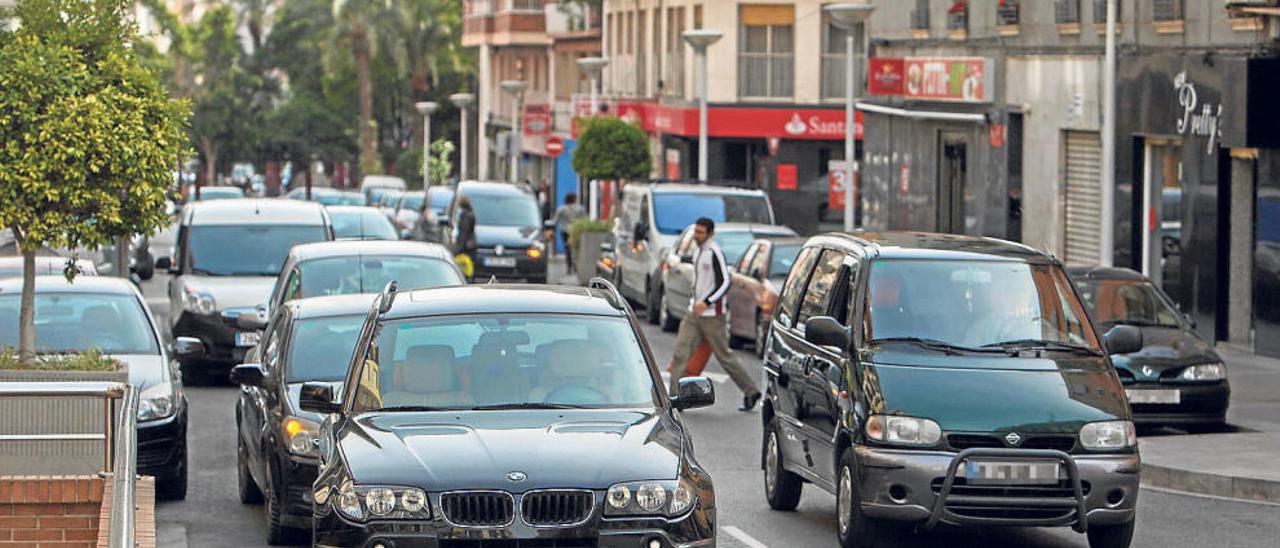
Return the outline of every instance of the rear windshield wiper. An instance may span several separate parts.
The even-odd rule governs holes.
[[[876,345],[887,343],[904,343],[913,344],[928,349],[943,352],[950,355],[954,355],[963,352],[974,352],[983,353],[1002,352],[1002,349],[994,348],[976,348],[958,345],[939,340],[919,337],[887,337],[885,338],[873,339],[867,344]]]
[[[554,403],[528,402],[512,403],[496,404],[468,407],[469,410],[509,410],[532,409],[583,409],[587,408],[586,406],[570,404]]]
[[[1021,339],[1023,340],[1006,341],[984,345],[983,348],[996,348],[1012,354],[1026,350],[1052,350],[1074,352],[1082,352],[1097,356],[1103,356],[1102,352],[1085,346],[1059,341],[1039,339]]]

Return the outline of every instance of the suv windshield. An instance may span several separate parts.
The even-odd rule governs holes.
[[[536,227],[541,225],[540,216],[535,199],[531,196],[523,194],[489,194],[485,193],[470,195],[477,225],[523,227]]]
[[[375,209],[370,211],[348,212],[330,212],[335,238],[345,238],[391,240],[398,240],[399,236],[385,215]]]
[[[691,192],[686,193],[656,192],[653,194],[654,216],[657,230],[663,234],[678,234],[701,217],[707,217],[718,223],[729,222],[772,224],[769,205],[764,196],[746,196]]]
[[[1093,318],[1101,324],[1124,324],[1142,326],[1180,327],[1177,313],[1149,282],[1132,280],[1088,280],[1077,284],[1083,299],[1093,314]]]
[[[506,316],[474,315],[412,319],[383,323],[360,369],[352,408],[357,412],[401,408],[405,410],[458,409],[655,407],[657,400],[656,385],[633,330],[626,319],[588,316],[538,314]]]
[[[1047,344],[1060,343],[1098,352],[1099,346],[1091,326],[1064,273],[1057,266],[1020,263],[943,260],[879,260],[872,263],[867,304],[870,330],[867,340],[912,339],[969,348],[1038,343]]]
[[[298,320],[295,324],[285,377],[287,384],[312,381],[343,381],[347,371],[352,350],[355,346],[364,318],[364,314]]]
[[[35,301],[36,352],[53,354],[76,353],[94,349],[106,354],[159,354],[156,337],[138,300],[133,295],[81,293],[36,293]],[[0,295],[0,348],[18,346],[20,294]]]
[[[380,291],[390,282],[395,280],[401,289],[419,289],[464,284],[463,280],[452,262],[433,258],[409,256],[355,256],[317,259],[304,262],[299,265],[301,284],[297,295],[290,295],[290,299],[332,295],[371,293]]]
[[[213,276],[274,276],[279,273],[290,248],[297,244],[326,241],[326,229],[322,226],[262,225],[209,225],[190,227],[187,245],[191,273]]]

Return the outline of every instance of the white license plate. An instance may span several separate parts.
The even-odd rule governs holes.
[[[966,480],[972,484],[992,484],[1015,485],[1042,484],[1053,484],[1059,482],[1059,472],[1060,462],[1013,462],[978,460],[967,460],[966,465]]]
[[[484,264],[489,267],[500,267],[511,268],[516,266],[516,258],[512,257],[489,257],[484,260]]]
[[[237,347],[251,347],[257,345],[259,341],[260,335],[258,332],[237,332],[235,335],[235,343]]]
[[[1180,391],[1175,389],[1169,390],[1153,390],[1131,389],[1126,391],[1130,404],[1168,404],[1175,405],[1180,403]]]

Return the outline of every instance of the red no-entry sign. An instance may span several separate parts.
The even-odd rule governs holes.
[[[559,156],[564,150],[564,142],[560,137],[554,136],[549,136],[545,142],[545,151],[547,155],[554,158]]]

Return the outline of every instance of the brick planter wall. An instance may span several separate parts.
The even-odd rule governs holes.
[[[65,547],[89,548],[97,545],[100,513],[103,499],[104,479],[96,476],[0,476],[0,548],[33,547]]]

